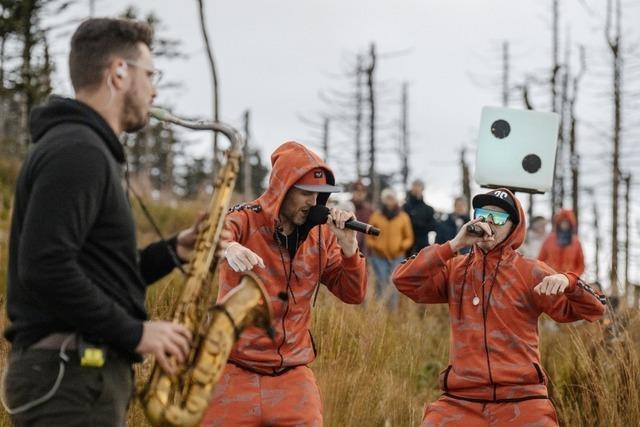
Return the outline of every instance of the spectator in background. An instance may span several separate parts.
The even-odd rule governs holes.
[[[441,244],[453,239],[464,224],[470,221],[468,203],[464,197],[456,197],[454,201],[454,210],[438,223],[437,228],[436,243]],[[470,251],[470,247],[460,249],[459,253],[465,254]]]
[[[542,245],[547,235],[546,227],[547,225],[547,220],[542,216],[535,216],[531,221],[531,223],[528,228],[524,245],[520,248],[520,252],[527,257],[536,259],[540,253]]]
[[[355,208],[354,212],[359,221],[368,223],[373,211],[373,209],[368,200],[368,194],[367,187],[359,180],[352,184],[352,197],[351,201]],[[365,237],[364,233],[357,233],[357,238],[360,251],[364,254],[367,254],[366,247]]]
[[[423,201],[424,184],[422,180],[417,179],[412,182],[410,190],[408,194],[404,209],[408,214],[410,218],[414,237],[414,243],[407,255],[419,252],[423,248],[429,245],[428,233],[432,231],[436,231],[437,225],[434,215],[434,209]]]
[[[584,257],[581,244],[577,236],[577,224],[575,216],[572,210],[564,209],[560,209],[554,218],[554,230],[545,240],[538,256],[538,259],[546,263],[552,268],[557,271],[566,271],[581,275],[584,271]]]
[[[391,274],[404,258],[405,252],[412,247],[414,238],[409,215],[400,208],[397,196],[392,189],[384,189],[381,194],[382,209],[374,212],[369,219],[370,224],[380,229],[380,236],[366,236],[366,245],[371,253],[370,259],[376,278],[376,294],[378,298],[386,297],[385,293],[390,293],[388,304],[390,308],[395,309],[398,303],[398,293],[390,284],[390,278]]]

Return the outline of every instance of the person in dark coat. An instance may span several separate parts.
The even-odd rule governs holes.
[[[423,248],[429,245],[428,233],[437,231],[437,223],[434,214],[435,212],[433,208],[425,203],[423,199],[424,185],[423,180],[417,179],[412,182],[410,190],[407,195],[407,199],[403,208],[408,214],[411,220],[414,237],[414,245],[409,251],[407,256],[418,252]]]
[[[470,221],[468,204],[464,197],[456,197],[454,201],[454,209],[452,213],[446,215],[437,225],[436,243],[442,244],[454,238],[458,233],[462,225]],[[471,248],[464,248],[459,251],[464,254],[469,252]]]

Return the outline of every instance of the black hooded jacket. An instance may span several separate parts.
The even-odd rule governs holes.
[[[136,246],[135,226],[129,202],[122,185],[122,166],[125,161],[123,147],[113,131],[100,115],[88,106],[75,100],[52,96],[46,105],[33,110],[30,122],[33,145],[22,166],[17,182],[10,240],[7,308],[11,324],[4,333],[14,348],[26,348],[52,332],[79,332],[88,339],[101,342],[132,359],[136,359],[135,349],[142,335],[142,322],[147,318],[144,303],[146,285],[152,283],[172,270],[174,265],[166,244],[158,242],[139,252]],[[175,246],[175,238],[168,243]]]
[[[433,208],[425,203],[422,198],[418,198],[408,192],[406,202],[403,209],[408,213],[410,217],[414,235],[414,243],[413,247],[409,252],[409,254],[413,254],[417,253],[423,248],[429,245],[428,237],[428,233],[437,229],[437,223],[434,216],[435,212]]]

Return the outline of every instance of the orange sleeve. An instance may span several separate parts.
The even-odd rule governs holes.
[[[243,239],[248,230],[248,220],[247,216],[244,212],[240,211],[235,211],[227,214],[225,218],[225,229],[231,232],[233,236],[231,240],[235,241],[243,245]]]
[[[540,252],[537,257],[537,259],[541,261],[546,262],[548,258],[548,253],[549,237],[547,237],[544,241],[541,247]]]
[[[402,238],[401,247],[404,253],[413,246],[414,240],[413,230],[411,224],[410,216],[403,211],[401,211],[401,215],[403,216]]]
[[[392,276],[392,281],[399,291],[416,302],[429,304],[446,303],[448,299],[449,260],[456,256],[448,242],[441,245],[436,244],[428,246],[416,254],[403,261],[395,270]]]
[[[574,268],[573,272],[578,276],[582,275],[585,269],[584,256],[584,255],[580,241],[578,239],[576,246],[576,254],[574,260]]]
[[[232,233],[231,240],[244,245],[249,237],[249,219],[246,213],[242,211],[233,211],[226,214],[224,229]],[[232,289],[239,284],[242,277],[242,273],[238,273],[233,270],[225,259],[221,258],[218,262],[219,283],[217,301],[219,301]]]
[[[533,278],[533,286],[531,286],[531,294],[534,304],[542,312],[547,314],[556,321],[562,323],[566,323],[581,320],[595,321],[601,318],[604,313],[606,300],[604,296],[596,291],[583,281],[574,273],[563,273],[569,280],[569,285],[563,294],[554,296],[540,295],[534,292],[533,289],[545,277],[554,274],[556,272],[545,264],[539,262],[534,265],[532,270]]]
[[[326,251],[324,251],[323,256],[327,256],[327,262],[320,278],[321,282],[337,297],[345,303],[354,304],[359,304],[363,302],[366,294],[366,287],[368,278],[365,260],[358,250],[350,257],[345,257],[337,243],[336,237],[331,232],[327,245]]]

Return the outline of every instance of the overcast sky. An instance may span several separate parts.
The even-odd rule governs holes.
[[[427,182],[426,200],[440,210],[449,211],[452,198],[460,192],[460,174],[457,164],[459,148],[469,146],[468,162],[473,166],[475,141],[482,105],[501,105],[501,45],[504,39],[510,42],[512,63],[511,84],[522,83],[526,74],[547,80],[551,61],[551,0],[540,1],[486,0],[396,0],[303,0],[206,1],[207,23],[218,66],[221,89],[221,118],[240,128],[243,111],[250,108],[252,115],[251,131],[266,160],[275,147],[289,139],[303,141],[320,151],[318,134],[299,119],[300,115],[319,121],[321,112],[332,112],[319,98],[319,91],[347,91],[352,88],[344,74],[353,63],[356,54],[366,52],[370,43],[375,41],[380,57],[377,70],[381,124],[388,125],[377,134],[380,145],[380,170],[387,173],[399,169],[395,131],[387,127],[398,125],[402,81],[409,82],[411,178],[420,177]],[[611,79],[610,56],[605,43],[603,30],[605,2],[601,0],[560,0],[562,45],[570,35],[573,52],[572,67],[577,68],[577,44],[585,44],[588,70],[578,100],[580,147],[584,186],[595,186],[602,212],[610,209],[610,149],[604,133],[610,132],[612,115],[607,96]],[[160,35],[180,40],[187,59],[157,61],[166,81],[179,82],[182,87],[161,92],[158,100],[181,115],[211,117],[211,81],[203,47],[195,1],[148,0],[135,2],[142,15],[152,11],[162,20]],[[351,137],[332,127],[329,162],[340,178],[353,176]],[[640,17],[639,1],[626,0],[623,21],[626,46],[640,43],[640,33],[636,30]],[[71,95],[66,64],[69,35],[55,40],[59,68],[56,83],[57,91]],[[640,151],[632,142],[640,133],[630,129],[625,139],[623,167],[636,172],[636,182],[640,181]],[[130,2],[122,0],[96,0],[96,16],[120,14]],[[533,88],[532,101],[537,110],[548,111],[550,95],[547,87]],[[208,153],[210,138],[199,136],[192,153]],[[625,75],[630,81],[628,85],[638,90],[638,64]],[[628,97],[627,124],[638,119],[637,108]],[[89,12],[88,1],[67,13],[75,18]],[[511,93],[511,107],[522,107],[520,92]],[[539,213],[548,214],[545,196],[540,196]],[[584,194],[585,210],[592,201]],[[581,230],[586,240],[592,237],[587,230]]]

